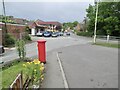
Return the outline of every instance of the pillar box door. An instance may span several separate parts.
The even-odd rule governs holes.
[[[46,63],[46,46],[45,45],[46,41],[44,40],[40,40],[36,41],[38,42],[38,57],[40,62],[45,63]]]

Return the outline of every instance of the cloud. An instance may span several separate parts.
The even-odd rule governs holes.
[[[6,11],[7,15],[12,15],[16,17],[18,17],[30,19],[34,20],[39,19],[47,21],[54,21],[67,22],[76,21],[76,20],[81,22],[85,16],[86,11],[86,7],[87,9],[90,3],[88,2],[61,2],[62,3],[54,2],[7,2],[5,3],[6,5]]]

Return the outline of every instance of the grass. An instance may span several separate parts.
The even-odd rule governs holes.
[[[23,70],[24,72],[25,68],[23,67],[23,63],[24,63],[26,62],[22,62],[18,63],[15,65],[1,71],[0,74],[2,71],[2,88],[8,88],[10,85],[15,79],[18,74]],[[23,78],[25,78],[24,75]]]
[[[107,47],[116,48],[120,48],[120,44],[110,43],[101,42],[97,42],[94,44],[92,45],[98,45]]]
[[[36,83],[41,84],[37,82],[39,81],[37,80],[41,80],[39,79],[43,80],[44,76],[43,75],[44,65],[41,63],[40,62],[38,59],[33,60],[35,61],[30,62],[26,62],[21,60],[22,61],[15,61],[10,64],[5,66],[0,72],[0,76],[2,73],[2,88],[5,89],[3,88],[8,88],[12,83],[15,79],[20,72],[21,74],[21,70],[23,74],[23,83],[25,83],[26,78],[29,77],[31,78],[32,74],[34,77],[33,77],[35,80],[34,79],[33,84],[38,84]]]

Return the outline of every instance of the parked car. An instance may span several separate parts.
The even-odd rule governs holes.
[[[43,33],[44,38],[45,37],[50,37],[52,34],[52,32],[46,31]]]
[[[52,35],[52,37],[58,37],[59,35],[59,33],[57,32],[53,32]]]
[[[1,45],[0,46],[0,54],[3,54],[5,51],[4,47]]]
[[[39,36],[43,36],[43,32],[41,32],[43,31],[39,32],[35,35]]]
[[[69,36],[70,36],[70,32],[66,32],[66,35]]]
[[[59,36],[63,36],[65,34],[63,32],[59,32]]]

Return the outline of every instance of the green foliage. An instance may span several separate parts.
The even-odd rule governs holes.
[[[16,43],[16,48],[18,52],[18,54],[20,59],[24,59],[26,55],[25,44],[24,40],[17,40]]]
[[[29,34],[26,33],[23,37],[23,40],[26,41],[31,41],[31,36],[30,38]]]
[[[77,32],[76,31],[77,35],[82,36],[92,37],[93,35],[93,33],[89,32]]]
[[[73,23],[73,27],[76,27],[79,22],[78,21],[74,21]]]
[[[30,33],[31,33],[30,30],[31,29],[27,26],[26,25],[25,32]]]
[[[70,29],[73,29],[76,25],[77,27],[78,21],[73,21],[75,22],[71,22],[63,23],[63,29],[65,30],[69,28],[70,26]]]
[[[99,2],[98,5],[98,11],[97,26],[97,34],[100,35],[107,35],[107,34],[111,35],[118,36],[120,35],[120,10],[119,12],[120,8],[120,2]],[[96,3],[95,6],[89,5],[89,8],[85,11],[87,11],[87,17],[89,21],[88,26],[87,28],[88,32],[94,32],[95,19],[96,7]]]
[[[31,37],[29,35],[30,31],[28,26],[26,26],[25,30],[25,34],[23,36],[23,40],[26,41],[31,41]]]
[[[6,23],[4,22],[9,23],[14,23],[14,21],[10,19],[10,16],[6,16],[6,17],[2,15],[0,15],[0,22]]]
[[[9,34],[7,33],[6,33],[4,38],[5,42],[4,41],[4,46],[13,46],[15,43],[15,38]]]
[[[3,70],[2,69],[0,73],[2,73],[2,88],[5,89],[3,88],[8,88],[10,85],[15,79],[19,72],[20,74],[21,70],[25,69],[24,68],[23,66],[22,68],[22,64],[25,62],[19,62],[21,63],[17,63],[10,67]],[[23,77],[24,77],[24,76],[23,75]],[[23,78],[23,80],[24,80],[24,79]]]
[[[39,82],[39,85],[44,78],[43,72],[44,70],[44,64],[42,63],[37,59],[33,60],[32,62],[28,62],[24,64],[23,65],[26,71],[28,71],[28,73],[26,73],[26,76],[28,76],[32,79],[32,83],[36,83]]]
[[[94,44],[92,45],[98,45],[107,47],[116,48],[120,48],[120,44],[110,43],[98,42],[97,42]]]
[[[44,64],[42,63],[37,63],[40,61],[35,61],[35,60],[32,62],[24,62],[19,59],[20,60],[15,60],[15,62],[14,63],[13,61],[13,65],[8,68],[2,69],[0,72],[1,75],[2,73],[2,88],[5,89],[3,88],[8,88],[10,85],[15,79],[18,74],[22,71],[23,75],[23,84],[27,78],[28,77],[32,78],[33,75],[34,79],[33,77],[34,81],[34,84],[36,84],[38,80],[40,80],[39,84],[41,84],[44,79]],[[16,62],[17,61],[19,61],[21,62]]]

